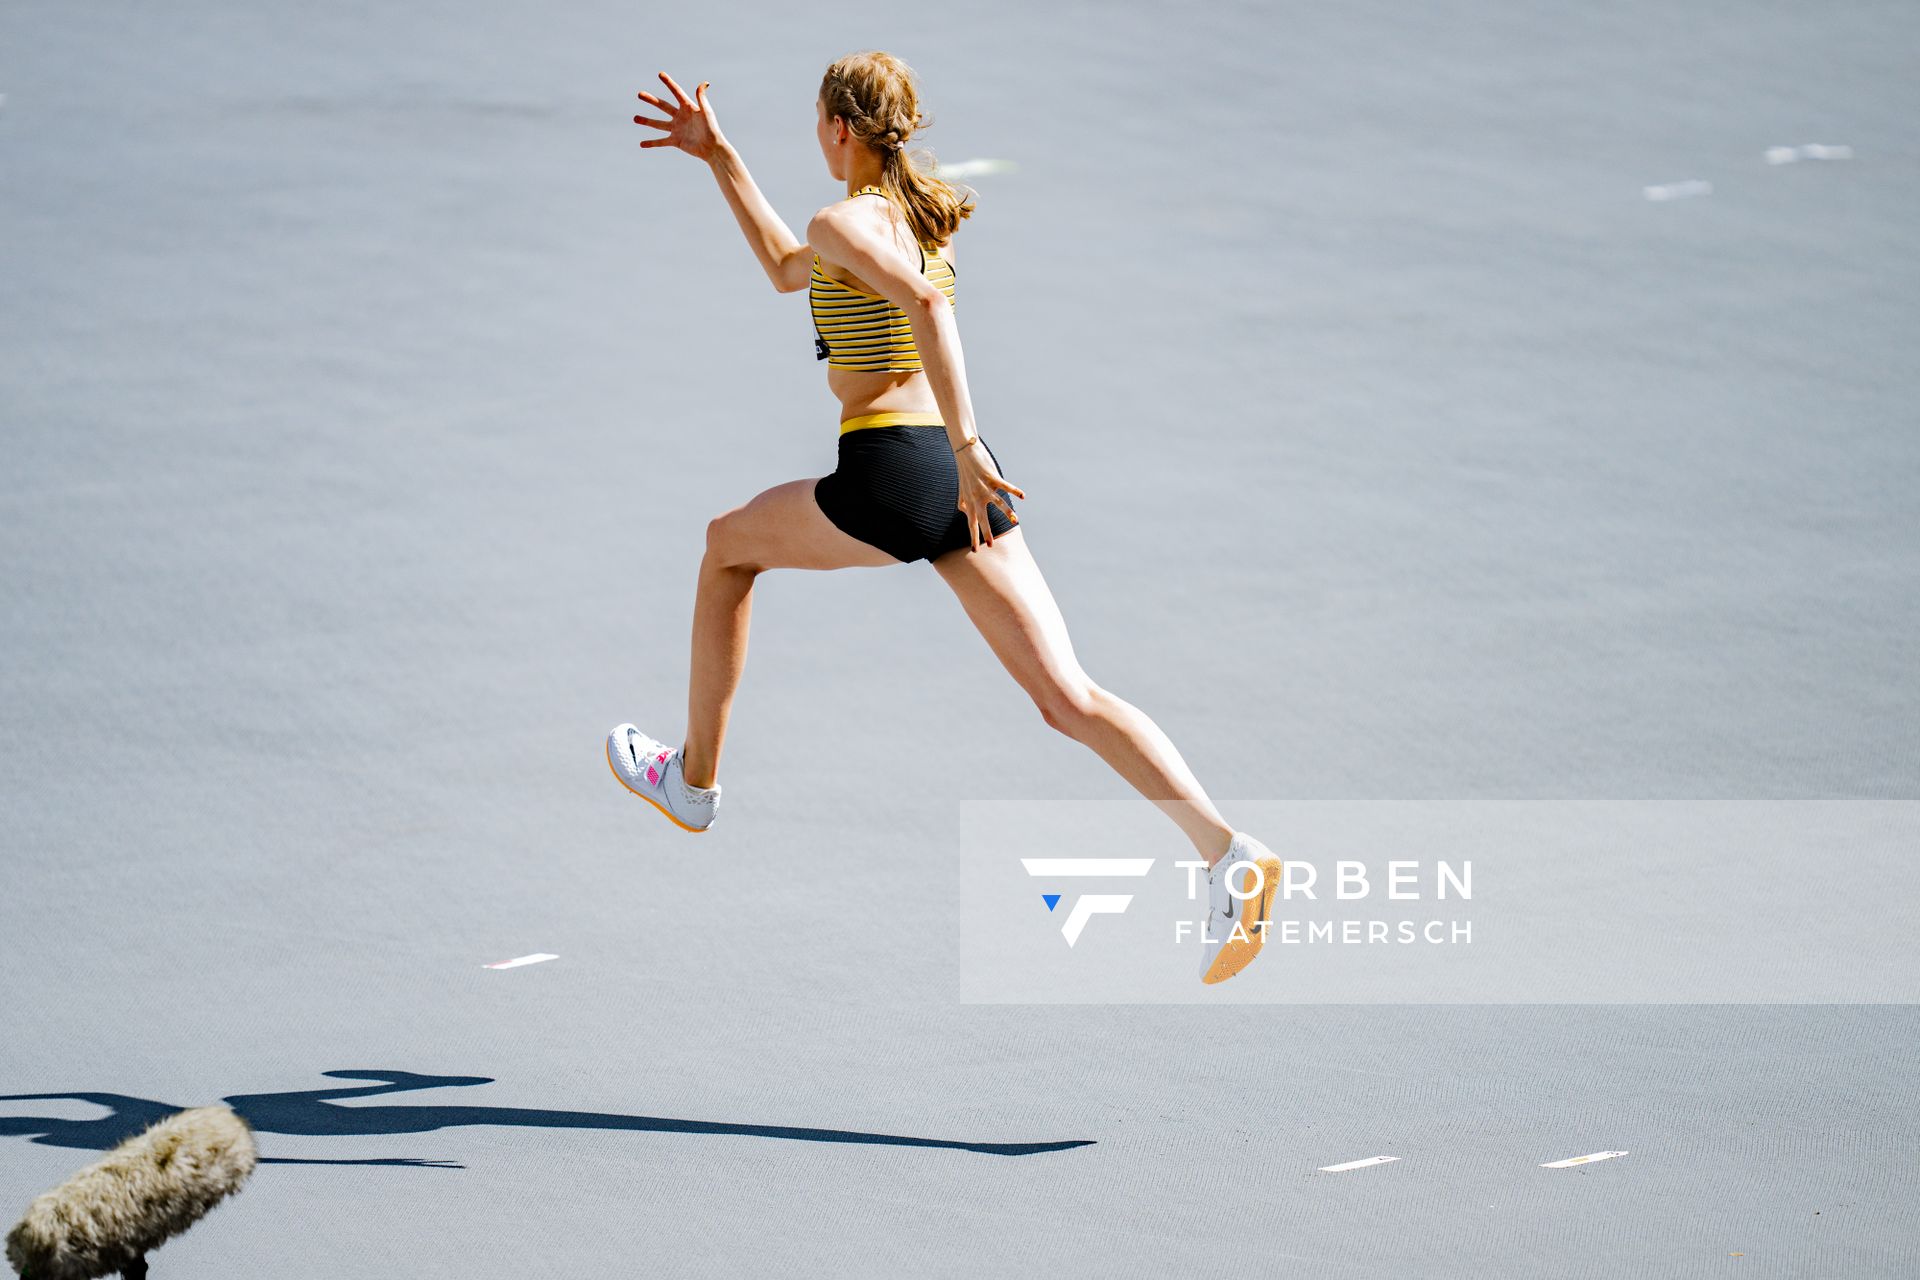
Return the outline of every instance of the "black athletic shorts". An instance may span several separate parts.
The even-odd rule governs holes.
[[[946,552],[972,546],[966,513],[958,509],[958,463],[943,425],[897,424],[857,428],[839,434],[837,470],[817,481],[813,496],[835,527],[904,561],[930,560]],[[987,522],[996,538],[1015,527],[1000,506],[988,506]],[[1011,508],[1012,496],[1002,488],[999,495]],[[982,441],[997,470],[998,458]]]

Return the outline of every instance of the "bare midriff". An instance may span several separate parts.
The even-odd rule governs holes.
[[[828,388],[841,402],[840,421],[858,416],[883,411],[915,411],[938,415],[940,411],[924,370],[898,371],[874,371],[829,367],[828,372]]]

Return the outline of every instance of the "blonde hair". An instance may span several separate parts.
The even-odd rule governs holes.
[[[827,118],[845,118],[851,134],[882,154],[881,186],[899,205],[921,244],[945,244],[964,219],[972,215],[977,195],[970,187],[964,199],[953,185],[918,167],[904,147],[916,130],[932,125],[932,118],[920,115],[916,78],[910,65],[894,55],[877,49],[851,53],[830,65],[823,78],[819,95]],[[922,151],[931,160],[932,151]]]

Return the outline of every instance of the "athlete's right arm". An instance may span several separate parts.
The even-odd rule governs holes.
[[[777,291],[784,293],[802,291],[810,285],[812,248],[799,240],[764,198],[735,149],[723,142],[715,148],[708,162],[745,236]]]
[[[640,143],[641,148],[668,147],[679,149],[708,163],[751,246],[778,292],[794,292],[807,288],[811,277],[811,248],[798,240],[761,194],[738,154],[726,140],[706,95],[707,83],[701,83],[690,98],[665,71],[658,74],[676,100],[671,103],[643,91],[637,97],[666,113],[666,121],[635,115],[634,123],[664,131],[664,136],[647,138]]]

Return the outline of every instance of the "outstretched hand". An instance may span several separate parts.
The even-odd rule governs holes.
[[[702,82],[696,89],[694,98],[690,99],[677,83],[663,71],[658,74],[677,101],[669,103],[645,91],[637,93],[640,99],[666,112],[669,118],[664,122],[639,115],[634,116],[634,123],[665,130],[666,136],[642,140],[640,147],[676,147],[701,160],[708,160],[725,141],[706,96],[707,82]]]
[[[975,436],[975,443],[956,454],[959,486],[958,509],[966,513],[972,549],[978,551],[984,534],[986,545],[992,545],[994,535],[990,521],[990,508],[1000,506],[1015,526],[1020,522],[1009,501],[999,491],[1024,499],[1024,491],[1001,476],[986,447]]]

